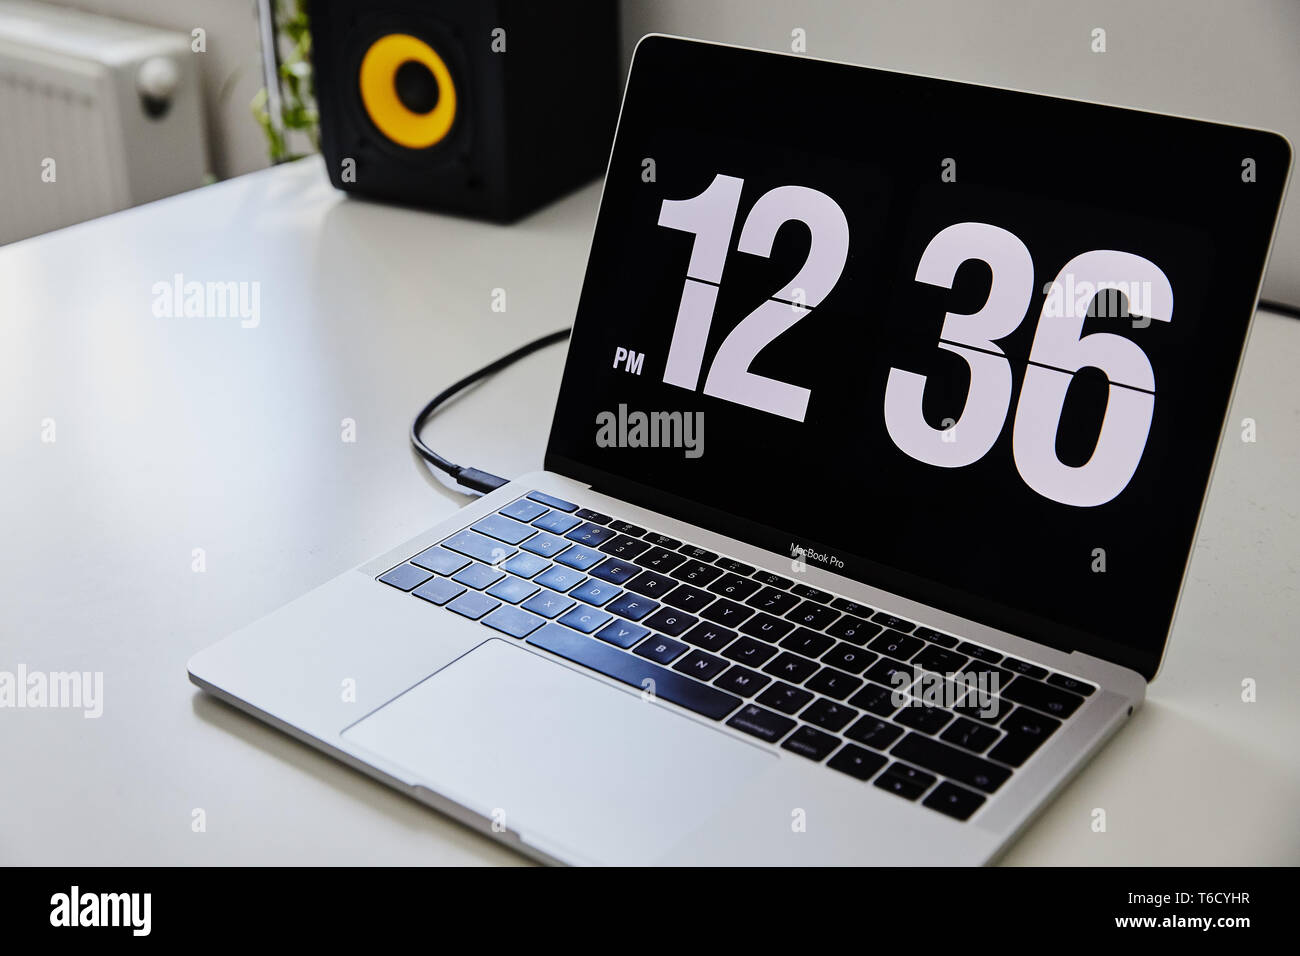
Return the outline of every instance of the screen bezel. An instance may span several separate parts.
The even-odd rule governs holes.
[[[1253,137],[1270,136],[1279,141],[1285,153],[1287,171],[1269,232],[1269,244],[1252,299],[1252,309],[1218,435],[1216,449],[1181,572],[1179,591],[1156,653],[1017,610],[1014,606],[975,598],[966,592],[862,558],[855,558],[843,576],[1050,647],[1068,652],[1077,651],[1135,670],[1151,681],[1162,664],[1186,586],[1186,579],[1239,381],[1271,250],[1289,182],[1293,151],[1287,138],[1271,131],[1179,117],[1191,134],[1196,127],[1213,128],[1219,136],[1225,129]],[[589,465],[555,451],[562,427],[557,414],[553,421],[544,461],[546,470],[580,481],[600,492],[771,551],[784,561],[789,555],[779,542],[788,541],[788,533],[658,489],[629,477]],[[651,33],[640,40],[634,50],[609,162],[616,155],[624,123],[636,121],[626,113],[626,97],[634,76],[640,81],[657,69],[672,68],[674,45],[709,46],[752,54],[756,58],[802,59],[856,69],[866,74],[886,74],[895,82],[916,78],[932,90],[935,83],[1005,95],[1011,94],[1045,107],[1064,98],[1003,88],[877,69],[836,61]],[[1164,114],[1079,100],[1069,100],[1106,111],[1120,109],[1130,113]],[[828,544],[809,539],[806,546],[830,549]],[[576,320],[571,336],[581,334]],[[584,276],[584,296],[591,275]],[[599,229],[593,230],[593,247]]]

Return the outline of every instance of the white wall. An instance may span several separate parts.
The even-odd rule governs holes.
[[[255,0],[45,0],[59,5],[188,34],[197,26],[206,30],[206,52],[198,54],[206,107],[211,169],[220,179],[266,167],[270,163],[263,135],[248,106],[263,82]]]
[[[808,55],[1161,111],[1277,130],[1300,149],[1300,0],[653,0],[622,0],[625,60],[639,37],[648,32],[674,33],[788,52],[793,28],[806,30]],[[1263,295],[1300,305],[1300,186],[1296,186],[1284,214]],[[1107,53],[1090,52],[1090,33],[1097,26],[1107,30]]]

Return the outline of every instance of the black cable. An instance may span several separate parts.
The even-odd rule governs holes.
[[[470,374],[442,391],[426,404],[413,420],[410,431],[410,444],[420,456],[435,467],[451,475],[457,483],[476,492],[487,493],[507,483],[506,479],[475,468],[457,465],[437,454],[419,437],[420,430],[430,416],[439,406],[469,386],[500,371],[532,353],[567,338],[571,330],[565,328],[536,339]]]
[[[1282,313],[1290,316],[1294,318],[1300,318],[1300,306],[1293,305],[1286,303],[1270,300],[1261,299],[1258,304],[1259,308],[1263,308],[1268,310]]]

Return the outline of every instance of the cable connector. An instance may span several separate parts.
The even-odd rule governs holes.
[[[412,447],[427,462],[450,475],[461,486],[474,492],[485,494],[507,483],[507,479],[479,469],[458,465],[439,455],[423,442],[419,433],[424,424],[439,406],[469,386],[513,364],[523,357],[568,337],[571,329],[565,328],[549,334],[527,344],[463,378],[442,391],[426,404],[413,420],[409,436]]]

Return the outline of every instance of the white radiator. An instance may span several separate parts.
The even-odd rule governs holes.
[[[191,37],[40,3],[0,0],[0,244],[19,239],[202,185],[208,167],[197,58],[205,54],[191,51]]]

